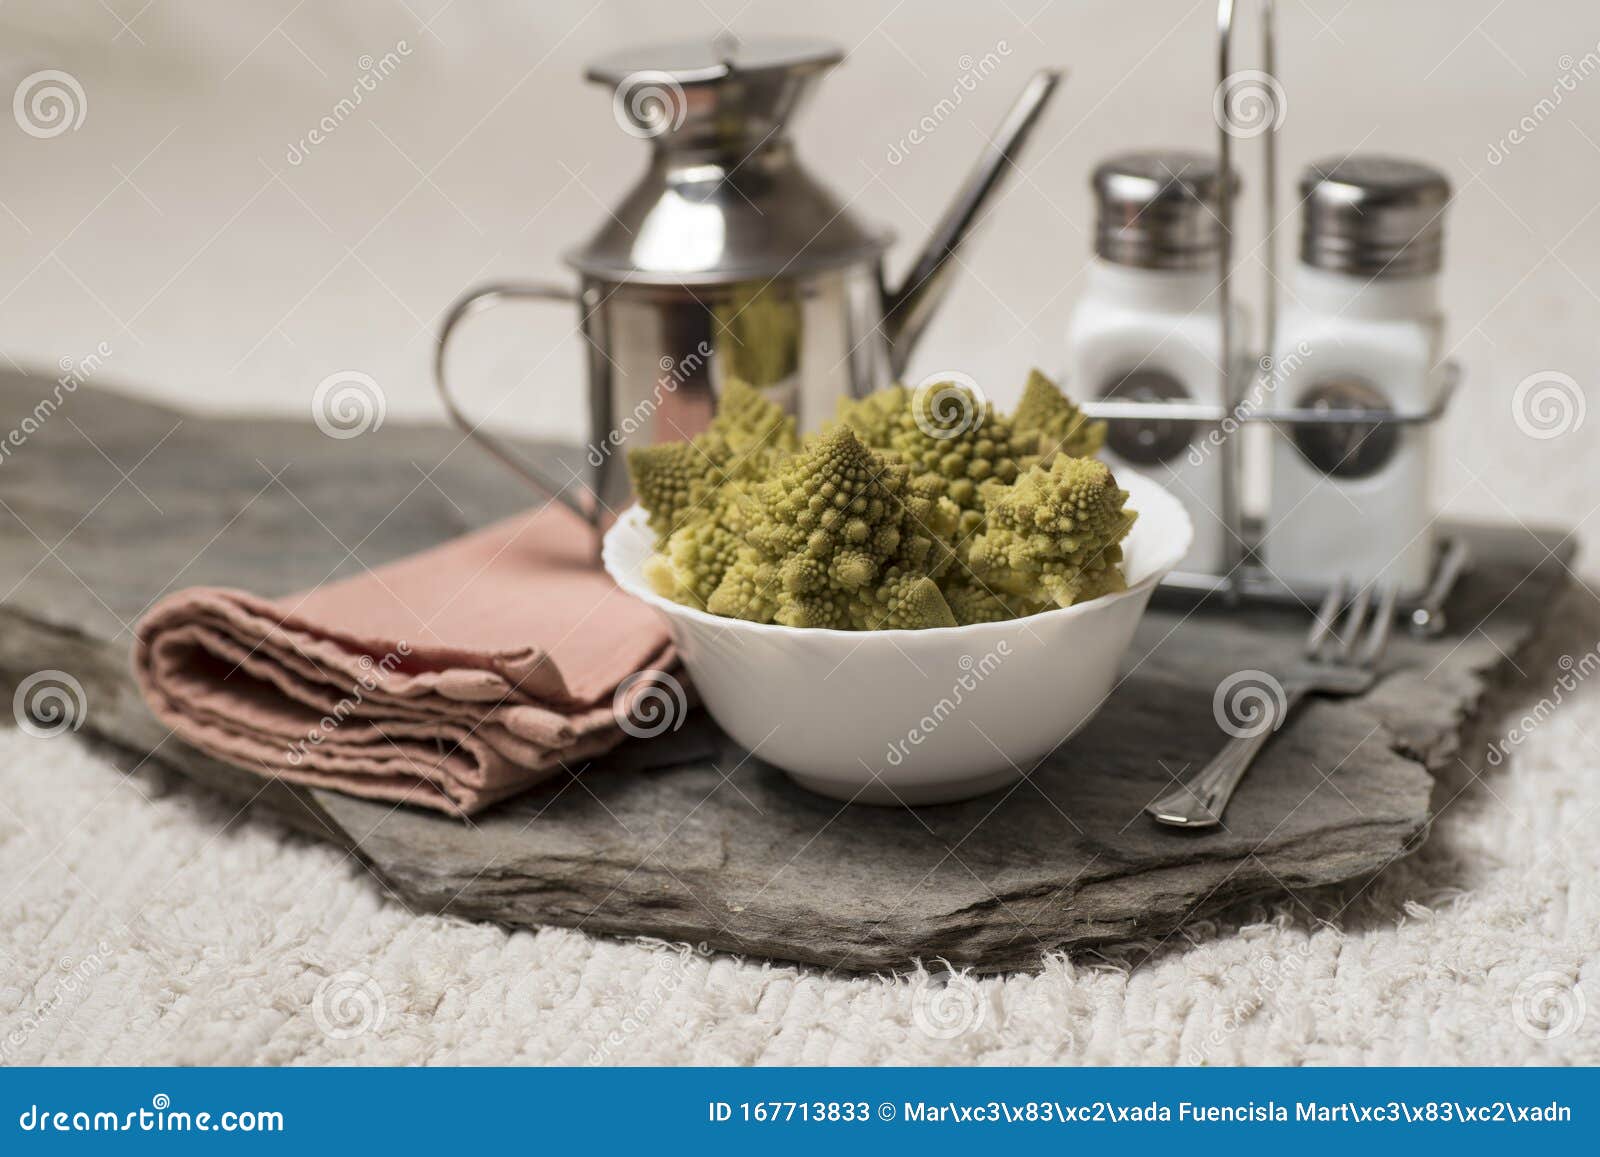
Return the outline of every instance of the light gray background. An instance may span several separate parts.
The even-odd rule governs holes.
[[[999,3],[687,0],[588,3],[497,0],[19,0],[0,9],[1,97],[37,69],[62,68],[82,83],[88,112],[81,127],[48,140],[0,127],[0,356],[44,369],[110,345],[102,380],[191,406],[307,412],[316,384],[335,370],[360,369],[382,385],[390,418],[437,416],[427,364],[439,312],[468,283],[490,276],[559,275],[559,254],[589,231],[639,168],[645,146],[616,128],[605,91],[580,80],[583,61],[625,43],[711,34],[801,32],[835,38],[850,51],[796,128],[804,154],[862,214],[897,230],[891,268],[899,270],[1029,71],[1044,64],[1069,67],[1072,76],[967,262],[967,271],[912,370],[964,369],[1007,402],[1031,363],[1059,364],[1065,315],[1082,282],[1090,214],[1086,177],[1098,157],[1127,146],[1210,146],[1212,0]],[[1535,111],[1563,77],[1600,69],[1600,7],[1578,0],[1512,4],[1490,0],[1281,0],[1285,197],[1307,159],[1358,147],[1416,154],[1448,170],[1459,190],[1448,222],[1450,340],[1467,373],[1461,403],[1446,423],[1435,489],[1445,508],[1493,517],[1590,519],[1600,413],[1558,439],[1532,440],[1511,423],[1511,392],[1530,373],[1559,370],[1593,389],[1600,282],[1600,78],[1578,79],[1546,116]],[[578,355],[569,316],[534,309],[472,326],[459,363],[476,399],[527,431],[579,437]],[[364,57],[380,58],[404,42],[411,53],[302,164],[286,154],[355,85]],[[894,166],[888,152],[988,52],[1002,63],[925,142]],[[1526,116],[1539,123],[1497,166],[1488,154]],[[1246,142],[1248,181],[1258,160]]]

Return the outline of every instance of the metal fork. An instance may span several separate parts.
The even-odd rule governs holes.
[[[1242,729],[1229,731],[1233,737],[1189,783],[1149,804],[1144,810],[1160,824],[1188,828],[1216,827],[1233,794],[1258,753],[1304,697],[1311,694],[1346,696],[1366,692],[1376,679],[1376,669],[1390,638],[1398,593],[1393,585],[1362,587],[1349,602],[1341,631],[1334,625],[1347,600],[1350,584],[1341,579],[1328,593],[1313,622],[1304,643],[1304,661],[1280,679],[1281,694],[1267,693]]]

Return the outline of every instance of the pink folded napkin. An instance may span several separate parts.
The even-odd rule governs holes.
[[[178,737],[222,761],[298,783],[467,814],[534,784],[564,765],[611,749],[625,737],[612,706],[620,685],[625,698],[666,675],[675,662],[669,639],[654,611],[622,593],[593,561],[591,532],[571,512],[552,504],[411,557],[304,594],[271,600],[238,590],[194,587],[162,599],[137,624],[135,673],[149,707]]]

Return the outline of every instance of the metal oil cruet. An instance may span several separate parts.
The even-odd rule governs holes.
[[[817,79],[843,60],[841,49],[822,40],[784,39],[684,43],[624,51],[591,64],[586,78],[612,88],[617,123],[652,146],[648,166],[589,240],[565,256],[578,285],[542,281],[489,284],[469,290],[447,313],[437,341],[435,377],[449,414],[462,430],[533,486],[599,526],[629,501],[623,444],[689,438],[709,421],[722,382],[735,375],[763,388],[809,431],[833,416],[839,397],[864,395],[899,376],[949,284],[954,257],[1007,172],[1060,78],[1051,70],[1032,76],[899,286],[889,287],[882,264],[891,235],[859,222],[840,199],[801,164],[786,129]],[[447,345],[458,324],[478,310],[512,299],[576,303],[588,352],[591,494],[546,476],[466,414],[451,393],[445,371]]]

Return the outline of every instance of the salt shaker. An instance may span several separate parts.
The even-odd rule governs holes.
[[[1301,179],[1302,221],[1300,260],[1291,277],[1273,353],[1278,366],[1293,372],[1271,374],[1270,409],[1427,411],[1445,387],[1438,277],[1442,259],[1444,211],[1451,194],[1446,176],[1428,165],[1391,157],[1354,155],[1312,164]],[[1293,586],[1321,586],[1342,576],[1363,584],[1381,579],[1412,595],[1426,588],[1436,548],[1433,510],[1428,498],[1433,443],[1430,424],[1336,424],[1279,426],[1273,439],[1269,517],[1261,548],[1265,564],[1275,576]]]
[[[1091,178],[1097,204],[1095,255],[1088,270],[1086,288],[1068,323],[1068,386],[1084,398],[1225,405],[1217,278],[1223,227],[1218,210],[1222,190],[1219,166],[1214,157],[1179,150],[1122,154],[1100,164]],[[1203,443],[1206,426],[1154,419],[1112,422],[1105,457],[1148,474],[1169,487],[1187,506],[1197,533],[1181,568],[1211,574],[1222,574],[1226,556],[1224,456],[1229,447]],[[1244,335],[1244,312],[1235,309],[1235,334]]]

